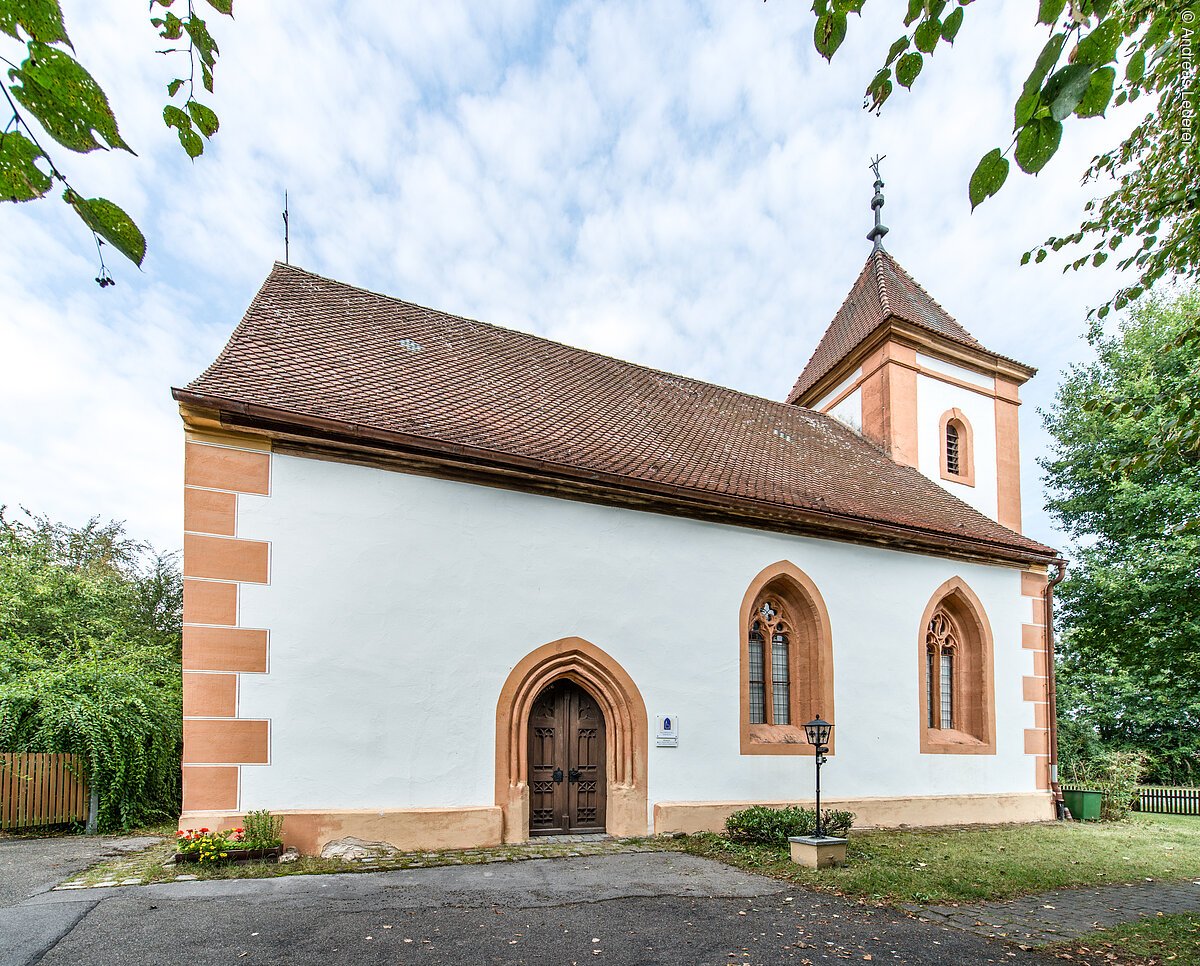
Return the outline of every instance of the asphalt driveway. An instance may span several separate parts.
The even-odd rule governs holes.
[[[226,964],[231,962],[309,964],[522,964],[548,966],[589,963],[627,966],[814,963],[838,960],[950,964],[1048,962],[1044,958],[995,940],[913,919],[902,913],[817,895],[703,859],[675,853],[636,853],[360,874],[176,883],[151,886],[40,893],[10,910],[41,930],[26,929],[23,945],[0,940],[0,962],[7,964]]]

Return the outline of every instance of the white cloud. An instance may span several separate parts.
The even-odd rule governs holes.
[[[1083,354],[1083,316],[1115,286],[1110,273],[1059,276],[1055,267],[1018,268],[1019,253],[1047,234],[1074,226],[1087,193],[1076,180],[1096,148],[1115,138],[1111,124],[1071,124],[1060,155],[1036,181],[1015,173],[1002,195],[969,216],[964,187],[978,157],[1005,139],[1009,107],[1042,37],[1037,28],[998,8],[971,7],[955,50],[932,58],[912,95],[898,90],[879,119],[861,111],[861,92],[899,28],[881,8],[852,23],[846,46],[829,65],[812,52],[812,17],[801,5],[664,2],[376,2],[240,4],[236,22],[210,18],[222,50],[214,98],[223,128],[200,160],[190,164],[161,122],[162,88],[174,67],[158,54],[140,7],[113,9],[67,0],[64,5],[78,51],[109,91],[138,159],[119,153],[64,161],[83,192],[109,196],[132,211],[151,241],[145,273],[114,263],[117,288],[97,290],[88,237],[53,204],[0,208],[4,237],[22,240],[0,250],[0,498],[78,521],[94,513],[126,518],[132,531],[168,548],[179,544],[181,432],[168,387],[185,383],[212,360],[282,248],[280,212],[285,187],[292,201],[292,261],[318,272],[405,298],[777,398],[784,396],[868,255],[870,154],[884,152],[890,251],[983,343],[1044,370],[1026,390],[1023,417],[1026,518],[1033,535],[1048,539],[1034,460],[1045,442],[1033,408],[1050,400],[1059,369]]]

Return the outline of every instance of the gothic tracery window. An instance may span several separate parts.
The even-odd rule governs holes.
[[[954,676],[960,636],[954,621],[946,611],[939,609],[930,620],[926,633],[926,692],[929,728],[951,729],[956,726],[954,702],[955,683]]]
[[[787,725],[791,723],[790,625],[782,604],[775,599],[764,599],[755,612],[748,633],[750,701],[749,713],[751,724]],[[770,641],[769,659],[767,648]]]

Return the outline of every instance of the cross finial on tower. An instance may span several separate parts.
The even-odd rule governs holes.
[[[879,169],[880,162],[887,156],[877,156],[871,162],[870,166],[875,175],[874,190],[875,191],[871,204],[874,214],[874,226],[866,237],[873,242],[873,251],[883,251],[883,236],[887,234],[889,230],[881,221],[881,210],[884,204],[884,196],[882,192],[884,185]]]

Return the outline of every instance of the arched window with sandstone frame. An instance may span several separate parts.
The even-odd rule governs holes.
[[[943,413],[940,422],[940,474],[942,479],[973,487],[975,483],[974,451],[973,432],[971,425],[961,410],[954,408]]]
[[[752,580],[742,603],[739,627],[739,647],[741,676],[740,701],[740,742],[742,754],[812,754],[802,724],[818,716],[834,722],[832,634],[826,605],[812,580],[793,563],[781,561],[763,570]]]
[[[919,638],[919,721],[921,753],[933,754],[995,754],[996,743],[993,653],[992,633],[982,603],[965,582],[957,577],[944,583],[933,594],[921,619]]]

